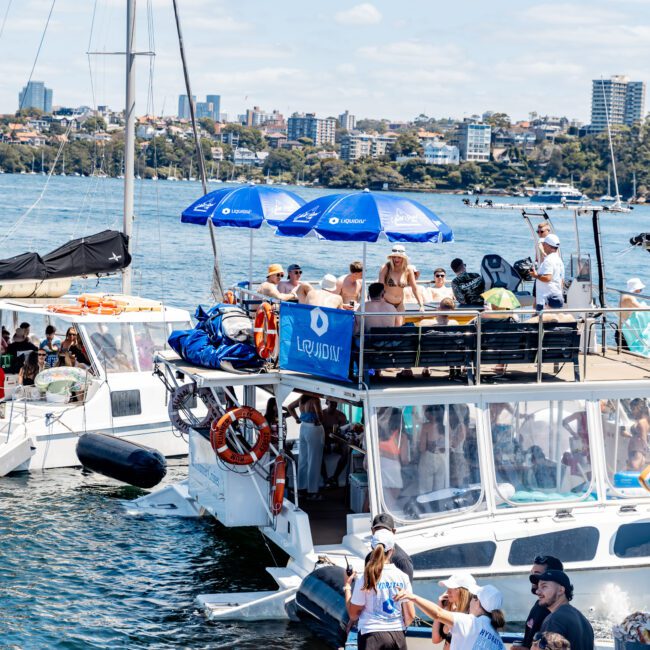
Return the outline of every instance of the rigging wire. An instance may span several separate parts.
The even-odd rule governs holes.
[[[8,15],[12,4],[12,0],[9,0],[0,28],[0,40],[1,40],[5,27]]]
[[[42,46],[44,42],[45,37],[56,2],[56,0],[52,0],[52,3],[48,15],[45,26],[43,30],[32,67],[29,76],[27,84],[28,87],[32,79],[38,60]],[[18,111],[22,110],[23,104],[28,93],[23,93]]]

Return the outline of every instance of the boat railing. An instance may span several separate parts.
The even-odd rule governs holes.
[[[650,322],[650,306],[637,308],[623,307],[585,307],[542,310],[542,319],[534,308],[519,308],[515,310],[487,310],[477,307],[465,307],[450,311],[427,306],[421,311],[408,310],[400,314],[409,327],[381,328],[376,332],[366,326],[366,318],[395,317],[395,312],[370,312],[356,309],[357,326],[353,342],[351,379],[366,382],[375,371],[393,368],[411,369],[469,367],[469,383],[480,384],[483,370],[489,366],[527,365],[533,368],[536,383],[544,380],[543,365],[552,363],[555,368],[566,365],[573,368],[573,381],[586,381],[600,376],[591,372],[590,359],[607,358],[608,368],[601,362],[602,378],[621,379],[629,376],[612,376],[612,362],[638,363],[641,370],[646,358],[650,358],[650,336],[647,345],[647,354],[637,346],[626,346],[623,334],[624,328],[642,339],[645,333],[626,318],[626,314],[636,311],[638,320]],[[238,299],[248,308],[249,315],[253,315],[256,307],[262,300],[278,305],[281,301],[238,286]],[[446,319],[453,319],[458,325],[445,325]],[[374,367],[383,356],[386,364]],[[430,322],[420,326],[423,319]],[[641,294],[629,294],[642,298]]]

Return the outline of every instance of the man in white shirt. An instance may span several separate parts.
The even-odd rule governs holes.
[[[564,307],[563,286],[565,271],[563,263],[559,253],[560,239],[554,234],[549,234],[540,242],[546,256],[537,270],[531,270],[531,276],[536,278],[535,288],[537,309],[541,310],[546,306],[556,310]]]

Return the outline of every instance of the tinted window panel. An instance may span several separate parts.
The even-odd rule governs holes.
[[[591,561],[595,556],[599,539],[599,531],[594,527],[584,527],[580,528],[533,536],[514,540],[511,547],[508,561],[513,566],[530,566],[537,555],[549,555],[560,558],[564,563],[575,561]]]
[[[141,407],[140,390],[126,390],[124,391],[113,391],[111,394],[111,399],[112,413],[113,417],[121,417],[141,414]]]
[[[617,533],[614,545],[614,551],[616,556],[621,558],[638,557],[650,557],[650,522],[641,522],[622,525],[619,529]]]
[[[445,547],[431,550],[416,554],[412,556],[413,565],[415,570],[421,570],[451,568],[462,568],[490,566],[494,557],[496,549],[496,543],[487,541]]]

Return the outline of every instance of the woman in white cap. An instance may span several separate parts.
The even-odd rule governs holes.
[[[418,288],[412,266],[409,265],[409,261],[405,251],[405,247],[401,244],[395,244],[388,256],[387,261],[382,267],[379,273],[379,282],[383,284],[385,288],[384,300],[395,306],[398,311],[404,311],[405,293],[405,288],[410,287],[413,295],[418,303],[422,311],[424,307],[422,296]]]
[[[476,591],[478,587],[475,580],[472,575],[466,572],[460,572],[454,574],[447,579],[439,582],[439,585],[447,589],[440,598],[439,602],[443,608],[451,612],[469,613],[469,609],[472,596],[472,593]],[[432,629],[432,643],[445,643],[445,648],[448,648],[452,638],[450,627],[444,624],[439,620],[435,620]]]
[[[391,563],[395,542],[395,534],[385,528],[377,528],[371,538],[372,551],[364,569],[363,579],[357,579],[352,588],[352,582],[356,574],[346,577],[344,587],[346,606],[351,621],[358,619],[359,636],[358,641],[358,650],[406,650],[405,628],[414,620],[414,605],[409,602],[396,602],[394,598],[397,591],[410,592],[411,586],[408,576]]]
[[[472,650],[477,647],[483,650],[504,650],[505,647],[497,630],[505,626],[504,614],[501,610],[503,600],[502,595],[493,585],[486,585],[482,587],[476,587],[473,591],[468,613],[455,612],[449,611],[440,605],[404,590],[400,590],[395,597],[398,602],[412,601],[426,614],[450,627],[452,636],[450,650]]]
[[[645,289],[645,285],[638,276],[627,280],[626,287],[627,293],[621,295],[620,303],[620,307],[630,310],[621,312],[621,321],[624,322],[631,316],[633,310],[636,310],[646,305],[630,294],[640,294]]]

